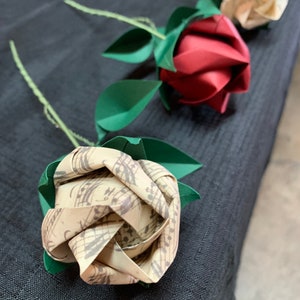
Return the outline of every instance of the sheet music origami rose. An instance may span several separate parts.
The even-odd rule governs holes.
[[[173,261],[177,251],[179,231],[180,209],[180,197],[176,178],[172,174],[159,164],[146,160],[135,161],[125,153],[114,149],[98,147],[80,147],[65,157],[58,165],[54,174],[54,182],[56,189],[55,207],[47,212],[42,225],[42,235],[43,245],[47,252],[53,259],[63,262],[78,262],[82,279],[90,284],[123,284],[134,283],[140,280],[147,283],[157,282],[162,276]]]
[[[190,187],[177,180],[200,168],[201,164],[180,150],[158,139],[148,138],[117,136],[102,144],[103,134],[101,128],[108,125],[104,120],[108,118],[115,120],[116,116],[110,110],[120,115],[120,111],[108,108],[106,114],[96,114],[95,119],[98,136],[98,143],[93,143],[68,128],[35,84],[26,70],[18,54],[14,42],[10,40],[10,47],[14,61],[23,77],[46,110],[46,116],[51,123],[57,125],[66,135],[75,148],[71,153],[52,162],[47,166],[40,179],[38,189],[40,202],[44,218],[41,229],[44,251],[44,266],[49,273],[55,274],[69,267],[70,263],[78,262],[82,279],[91,284],[127,284],[141,281],[145,283],[157,282],[161,278],[173,261],[177,251],[179,235],[180,209],[190,202],[199,198],[199,194]],[[138,84],[143,106],[159,86],[156,82],[140,83]],[[116,91],[124,91],[124,82],[120,82],[107,88],[100,103]],[[128,113],[125,107],[125,117],[116,126],[120,129],[129,124],[136,116],[135,112]],[[125,89],[134,88],[135,82],[131,82]],[[85,143],[88,147],[80,147],[79,141]],[[132,103],[136,103],[136,98],[129,98]],[[117,107],[119,100],[114,99]]]
[[[220,7],[222,13],[234,21],[238,21],[244,29],[252,29],[266,24],[272,21],[278,20],[282,15],[288,3],[288,0],[223,0]]]
[[[235,27],[229,19],[222,15],[214,15],[214,16],[191,23],[182,33],[177,45],[174,55],[175,72],[161,68],[160,71],[160,79],[164,82],[171,86],[179,93],[180,103],[192,105],[196,105],[204,103],[224,114],[228,103],[230,93],[247,92],[250,82],[250,57],[248,48],[240,36]]]
[[[96,110],[95,122],[99,140],[95,143],[71,130],[62,120],[31,78],[23,64],[13,41],[10,41],[10,49],[15,63],[24,79],[44,108],[45,115],[50,122],[62,130],[75,148],[71,153],[52,162],[47,166],[40,179],[38,187],[40,204],[44,217],[41,230],[44,253],[44,266],[49,273],[55,274],[66,269],[73,263],[78,262],[82,279],[90,284],[127,284],[139,282],[154,283],[160,279],[172,263],[177,251],[179,235],[180,209],[190,202],[200,198],[198,192],[177,180],[202,167],[200,163],[185,153],[165,142],[152,138],[118,136],[101,143],[107,131],[121,129],[129,124],[137,115],[140,109],[144,107],[160,85],[160,82],[152,81],[145,82],[123,81],[113,84],[104,91],[97,103],[106,108],[104,114]],[[130,103],[129,107],[120,105],[120,94]],[[117,98],[107,106],[105,102],[114,94],[118,94]],[[85,143],[88,147],[81,147],[79,142]],[[135,105],[139,106],[138,110],[132,109]]]

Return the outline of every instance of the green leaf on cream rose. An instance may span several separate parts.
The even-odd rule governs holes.
[[[182,151],[169,144],[158,139],[145,137],[139,138],[130,138],[122,136],[117,137],[113,138],[102,145],[104,147],[112,148],[117,149],[130,155],[134,160],[142,159],[146,159],[157,163],[163,166],[170,172],[178,179],[180,179],[189,174],[201,168],[203,165]]]

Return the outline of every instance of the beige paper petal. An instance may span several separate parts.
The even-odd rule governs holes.
[[[280,19],[288,3],[288,0],[223,0],[220,8],[221,12],[233,21],[238,21],[241,25],[243,27],[247,29],[251,29],[265,24],[271,21]]]
[[[131,284],[135,283],[139,281],[138,279],[133,277],[129,274],[121,272],[108,266],[97,261],[94,261],[88,268],[85,272],[81,273],[81,278],[86,282],[90,284]]]
[[[101,207],[101,211],[99,207],[87,207],[85,208],[64,208],[52,209],[48,211],[47,216],[44,220],[42,224],[42,234],[43,246],[46,250],[55,259],[60,261],[69,262],[74,262],[75,260],[73,253],[71,252],[67,243],[69,240],[90,226],[95,223],[95,218],[102,218],[100,217],[106,214],[102,211],[108,211],[108,207]],[[68,226],[66,228],[66,222],[69,220],[77,220],[73,222],[68,222]]]
[[[174,176],[158,164],[146,160],[136,161],[126,154],[114,149],[95,147],[80,147],[65,157],[58,166],[54,175],[54,181],[56,189],[56,197],[55,208],[50,210],[46,215],[42,225],[42,236],[44,248],[54,259],[67,262],[77,261],[80,267],[80,272],[82,279],[91,284],[116,284],[133,283],[140,280],[149,283],[158,281],[174,260],[178,245],[180,210],[180,202],[177,182]]]
[[[88,267],[97,257],[101,252],[107,245],[124,223],[123,221],[118,221],[114,222],[106,222],[92,228],[89,228],[83,231],[69,241],[69,246],[79,264],[81,273],[85,271]]]

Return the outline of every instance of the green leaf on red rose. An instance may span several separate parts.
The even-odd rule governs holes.
[[[184,29],[194,20],[199,20],[220,12],[211,0],[205,0],[206,6],[203,7],[204,4],[200,5],[199,9],[192,8],[188,7],[180,7],[175,10],[169,19],[166,29],[166,36],[165,40],[159,41],[156,45],[154,49],[154,56],[158,67],[166,69],[175,72],[176,70],[173,59],[176,45]]]
[[[187,19],[191,16],[197,12],[197,9],[189,7],[185,7],[183,6],[175,9],[168,20],[166,28],[166,33],[168,33],[170,32],[182,24],[182,21]]]
[[[159,89],[160,99],[162,103],[167,111],[170,111],[171,109],[172,104],[170,94],[174,89],[164,82],[163,82]]]
[[[166,39],[163,40],[158,43],[154,49],[154,55],[156,63],[157,66],[163,68],[167,69],[171,71],[176,71],[173,60],[173,56],[176,44],[179,37],[182,31],[181,27],[177,27],[179,28],[176,28],[168,34],[167,33]]]
[[[196,8],[202,13],[205,18],[212,16],[212,15],[221,14],[219,8],[222,1],[223,0],[199,0],[196,5]]]
[[[96,104],[96,110],[95,115],[96,127],[98,130],[115,131],[122,129],[131,123],[144,109],[156,92],[161,84],[161,81],[147,80],[122,80],[124,81],[119,81],[106,88],[100,96]]]
[[[110,58],[129,63],[140,63],[144,61],[151,55],[153,48],[153,40],[151,34],[144,30],[139,28],[135,28],[130,30],[125,33],[120,37],[101,54],[105,57]]]

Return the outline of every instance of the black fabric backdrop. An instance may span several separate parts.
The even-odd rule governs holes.
[[[37,195],[37,184],[40,176],[47,164],[63,154],[72,151],[72,146],[62,133],[48,122],[43,115],[41,106],[23,81],[14,64],[8,46],[9,39],[15,40],[21,58],[32,77],[66,123],[76,131],[92,140],[96,139],[93,120],[95,103],[100,92],[111,83],[123,78],[140,76],[155,78],[155,70],[150,62],[141,67],[105,59],[100,54],[113,40],[128,28],[126,24],[77,12],[58,0],[47,1],[43,0],[0,0],[0,139],[1,143],[0,172],[1,205],[0,216],[0,299],[234,299],[234,287],[242,244],[255,200],[258,187],[270,154],[278,121],[282,110],[295,58],[298,52],[300,25],[300,1],[290,0],[287,10],[280,21],[272,24],[269,30],[244,34],[250,49],[252,58],[252,81],[249,93],[241,95],[232,95],[227,113],[221,115],[204,106],[195,108],[181,107],[169,115],[163,108],[157,96],[133,124],[118,134],[161,138],[187,152],[202,162],[205,167],[182,180],[201,192],[202,199],[187,206],[182,212],[179,249],[175,261],[160,282],[147,289],[139,285],[129,286],[89,286],[80,279],[76,267],[54,276],[47,273],[43,268],[40,229],[42,217]],[[147,16],[153,19],[157,25],[164,25],[173,8],[180,5],[195,5],[193,0],[159,1],[90,1],[81,3],[133,16]]]

